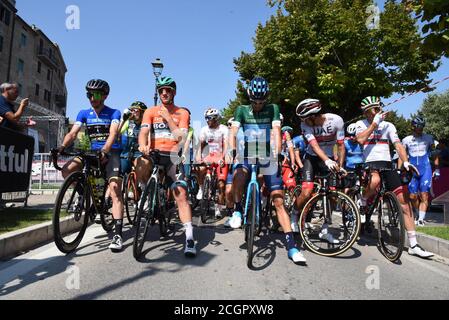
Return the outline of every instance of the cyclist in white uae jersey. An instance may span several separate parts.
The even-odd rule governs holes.
[[[383,105],[378,97],[371,96],[364,99],[361,104],[361,108],[367,119],[358,121],[356,130],[357,140],[364,148],[364,157],[366,166],[371,169],[369,182],[362,196],[361,203],[361,213],[366,213],[367,200],[375,195],[377,188],[381,181],[379,170],[384,169],[392,169],[392,161],[389,146],[390,141],[393,144],[406,170],[410,171],[415,167],[408,160],[407,154],[397,134],[395,126],[391,123],[384,121],[387,113],[382,111]],[[382,172],[382,177],[388,190],[394,192],[397,196],[403,210],[405,225],[410,243],[409,254],[427,258],[433,256],[433,254],[424,250],[417,242],[414,220],[409,199],[407,188],[403,186],[399,174],[394,170]],[[369,217],[366,217],[366,225],[368,226]]]
[[[419,215],[416,223],[420,226],[424,226],[424,221],[429,204],[429,195],[432,183],[432,167],[430,161],[432,147],[434,146],[435,142],[432,136],[428,134],[423,134],[423,130],[425,126],[425,120],[419,116],[412,120],[413,134],[403,139],[403,144],[408,152],[411,163],[417,167],[420,174],[419,176],[414,175],[409,185],[410,196],[415,212],[419,210]],[[439,168],[438,170],[439,160],[437,156],[435,159],[435,165],[436,169],[434,174],[435,178],[439,176]]]
[[[345,161],[345,151],[344,140],[345,136],[343,119],[338,115],[330,113],[322,114],[320,101],[315,99],[308,99],[301,102],[298,106],[296,112],[302,121],[302,127],[303,133],[308,143],[305,157],[303,161],[302,176],[303,181],[301,194],[296,200],[296,209],[301,212],[305,204],[312,195],[314,183],[314,174],[321,173],[325,174],[329,171],[340,171]],[[339,244],[338,240],[333,238],[332,234],[328,232],[328,225],[325,223],[319,235],[320,238],[334,244]],[[339,165],[333,159],[333,148],[338,143]],[[336,187],[336,182],[334,178],[330,183],[331,187]]]

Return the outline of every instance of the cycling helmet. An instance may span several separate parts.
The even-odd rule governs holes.
[[[268,97],[269,93],[269,88],[268,83],[264,78],[256,76],[250,83],[247,90],[248,95],[251,101],[252,100],[264,100]]]
[[[296,113],[298,117],[303,118],[307,117],[311,115],[318,114],[320,113],[322,108],[321,103],[319,100],[315,99],[306,99],[299,103],[298,107],[297,105]]]
[[[284,121],[284,117],[281,113],[280,116],[280,120],[282,124]]]
[[[285,132],[293,133],[293,128],[289,126],[284,126],[286,127],[283,127],[281,131],[282,131],[283,135]]]
[[[100,79],[93,79],[88,82],[86,86],[86,91],[100,91],[107,95],[109,94],[110,90],[109,84],[105,81]]]
[[[373,96],[369,96],[362,100],[361,104],[361,108],[363,112],[370,109],[374,107],[383,107],[383,105],[379,97]]]
[[[147,107],[143,102],[137,101],[135,102],[133,102],[129,108],[130,109],[138,109],[142,111],[144,111],[148,108]]]
[[[348,136],[355,136],[356,134],[357,125],[354,123],[352,124],[350,124],[347,128],[347,132]]]
[[[229,119],[227,123],[228,127],[230,124],[231,126],[234,121],[234,117],[233,117]]]
[[[157,89],[158,91],[163,88],[169,88],[176,91],[177,88],[176,83],[171,77],[162,77],[157,80]]]
[[[425,119],[419,116],[417,117],[415,117],[412,121],[412,125],[415,127],[421,127],[421,128],[425,127],[426,124]]]
[[[205,118],[211,117],[217,119],[221,118],[220,117],[220,113],[219,110],[218,110],[214,108],[208,108],[205,112],[204,114]]]

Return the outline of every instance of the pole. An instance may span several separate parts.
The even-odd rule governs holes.
[[[157,106],[158,99],[157,84],[157,76],[156,78],[155,92],[154,101],[154,106]]]

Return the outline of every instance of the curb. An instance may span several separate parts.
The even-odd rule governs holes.
[[[419,244],[425,249],[435,254],[445,258],[449,258],[449,241],[432,236],[417,232],[417,239]]]
[[[38,247],[38,246],[53,240],[53,226],[51,221],[8,233],[0,236],[0,260],[8,260],[8,259],[21,254],[31,249]],[[74,222],[73,218],[68,218],[62,222],[61,227],[64,233],[68,233],[76,229],[77,225]]]

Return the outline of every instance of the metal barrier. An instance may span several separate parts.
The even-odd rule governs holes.
[[[50,155],[47,153],[40,153],[34,155],[32,166],[31,181],[30,186],[30,190],[58,190],[62,184],[64,180],[60,171],[56,170],[50,162]],[[61,167],[71,158],[67,157],[60,157],[58,160],[58,163]]]

